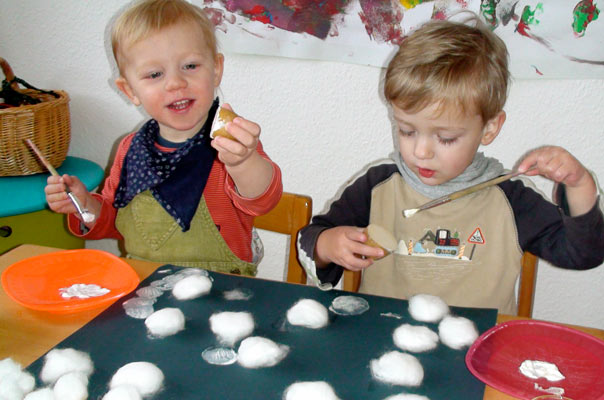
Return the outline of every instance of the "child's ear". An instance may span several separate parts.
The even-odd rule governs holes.
[[[214,65],[214,72],[215,76],[214,81],[214,87],[216,88],[220,85],[223,73],[224,62],[224,58],[223,54],[219,53],[217,53],[215,58]]]
[[[115,83],[119,90],[125,94],[130,100],[134,105],[139,106],[141,103],[137,96],[134,93],[131,87],[128,83],[126,79],[121,76],[115,80]]]
[[[506,114],[504,111],[500,111],[496,116],[488,121],[487,122],[484,128],[483,135],[481,142],[482,145],[487,145],[491,143],[495,139],[499,133],[506,119]]]

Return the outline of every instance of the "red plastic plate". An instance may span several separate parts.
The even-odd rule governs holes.
[[[56,313],[70,313],[93,309],[112,302],[135,289],[141,280],[129,264],[113,254],[98,250],[88,249],[80,250],[68,250],[39,255],[22,260],[6,268],[2,275],[2,284],[7,295],[16,302],[31,309]],[[63,298],[59,290],[77,283],[96,284],[111,291],[103,296],[87,298]]]
[[[499,324],[482,334],[469,349],[466,355],[466,365],[475,376],[486,384],[500,391],[521,399],[532,399],[545,393],[534,388],[535,383],[544,388],[560,387],[565,390],[564,396],[576,400],[604,400],[604,341],[577,330],[548,322],[518,320]],[[526,359],[545,361],[555,364],[564,376],[564,380],[553,382],[548,381],[544,378],[532,379],[525,376],[519,371],[519,366]]]

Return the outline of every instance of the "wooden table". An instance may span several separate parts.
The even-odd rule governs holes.
[[[51,314],[28,309],[19,305],[11,300],[2,289],[0,293],[0,360],[10,357],[25,367],[37,359],[64,339],[79,329],[104,310],[100,309],[73,314]],[[22,245],[0,256],[0,274],[11,264],[28,257],[60,250],[59,249],[34,245]],[[155,263],[125,259],[143,280],[163,263]],[[484,400],[505,400],[514,398],[487,386],[485,392]],[[599,329],[575,326],[572,327],[604,340],[604,331]],[[522,318],[506,315],[499,315],[497,319],[498,323]]]

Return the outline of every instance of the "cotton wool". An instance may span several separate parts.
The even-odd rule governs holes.
[[[250,335],[253,331],[255,327],[254,320],[251,313],[247,312],[232,312],[226,311],[212,314],[209,319],[211,331],[220,339],[218,340],[227,345],[232,346],[240,340]]]
[[[81,372],[77,371],[75,372],[70,372],[59,377],[54,385],[53,390],[55,398],[62,400],[86,400],[88,397],[88,376]]]
[[[129,363],[119,368],[113,376],[110,382],[110,388],[111,390],[124,386],[130,386],[135,387],[142,397],[149,396],[159,391],[163,385],[164,375],[162,371],[154,363],[143,361]]]
[[[194,299],[209,293],[212,287],[212,282],[209,277],[202,275],[190,275],[176,283],[172,291],[174,297],[179,300],[189,300]]]
[[[437,322],[450,313],[448,305],[439,297],[437,296],[425,294],[418,294],[413,296],[409,300],[409,312],[415,320],[423,322]]]
[[[19,386],[16,381],[6,379],[0,381],[0,399],[5,400],[22,400],[25,394]]]
[[[244,367],[249,368],[271,367],[277,364],[286,357],[289,351],[289,346],[277,343],[267,338],[257,336],[245,338],[241,343],[238,350],[237,362]]]
[[[49,387],[45,387],[31,392],[25,396],[23,400],[56,400],[56,398],[53,389]]]
[[[470,320],[464,317],[446,316],[440,323],[438,327],[440,339],[446,345],[454,349],[458,350],[471,345],[478,337],[478,332],[474,323]]]
[[[52,384],[60,377],[70,372],[81,372],[88,377],[94,370],[92,361],[89,355],[85,352],[69,348],[63,349],[54,349],[46,354],[43,367],[40,373],[40,377],[43,382]]]
[[[393,340],[396,346],[403,350],[413,352],[424,352],[436,348],[439,341],[439,335],[426,326],[416,326],[408,324],[404,324],[395,329],[393,336]]]
[[[327,382],[321,381],[311,381],[309,382],[296,382],[289,386],[285,391],[283,396],[283,400],[340,400],[337,396],[333,388]]]
[[[173,335],[184,329],[185,325],[185,317],[180,309],[168,307],[156,311],[145,319],[145,324],[150,334],[155,337],[162,338]]]
[[[33,390],[35,386],[35,379],[29,372],[22,370],[21,365],[10,358],[6,358],[0,361],[0,381],[7,381],[9,380],[15,383],[23,394],[27,394]]]
[[[113,388],[109,391],[103,396],[102,400],[142,400],[142,397],[137,388],[131,385],[122,385]]]
[[[302,299],[293,305],[287,312],[287,319],[290,324],[313,329],[317,329],[325,327],[328,323],[329,320],[328,311],[326,307],[317,301],[312,299]]]
[[[396,351],[392,351],[384,354],[378,359],[371,360],[370,367],[372,374],[375,378],[386,383],[395,385],[412,386],[419,386],[424,378],[424,371],[418,359],[412,355]]]

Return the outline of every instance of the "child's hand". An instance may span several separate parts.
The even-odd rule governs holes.
[[[66,174],[62,176],[49,176],[47,180],[47,185],[45,188],[46,200],[51,210],[58,213],[68,214],[75,213],[79,216],[75,207],[67,195],[66,190],[67,186],[79,200],[83,207],[92,212],[97,208],[92,203],[96,203],[84,185],[76,176],[71,176]]]
[[[369,257],[374,257],[378,258],[384,256],[384,251],[380,248],[369,246],[364,244],[367,240],[367,235],[363,232],[363,228],[348,226],[341,226],[325,230],[318,237],[315,251],[316,253],[316,263],[318,267],[322,267],[332,262],[352,271],[357,271],[362,270],[372,265],[374,261]]]
[[[560,147],[554,146],[546,146],[537,149],[529,153],[518,166],[518,171],[525,172],[532,168],[535,168],[526,174],[530,176],[539,175],[543,176],[557,183],[565,184],[571,215],[580,215],[589,211],[595,203],[597,194],[596,186],[592,177],[585,167],[573,156],[566,150]]]
[[[261,130],[259,125],[253,122],[238,116],[234,120],[226,124],[226,131],[233,136],[237,141],[218,136],[212,140],[211,144],[218,152],[219,159],[228,167],[234,167],[239,165],[248,159],[256,150]],[[232,111],[230,105],[225,103],[221,106]]]

